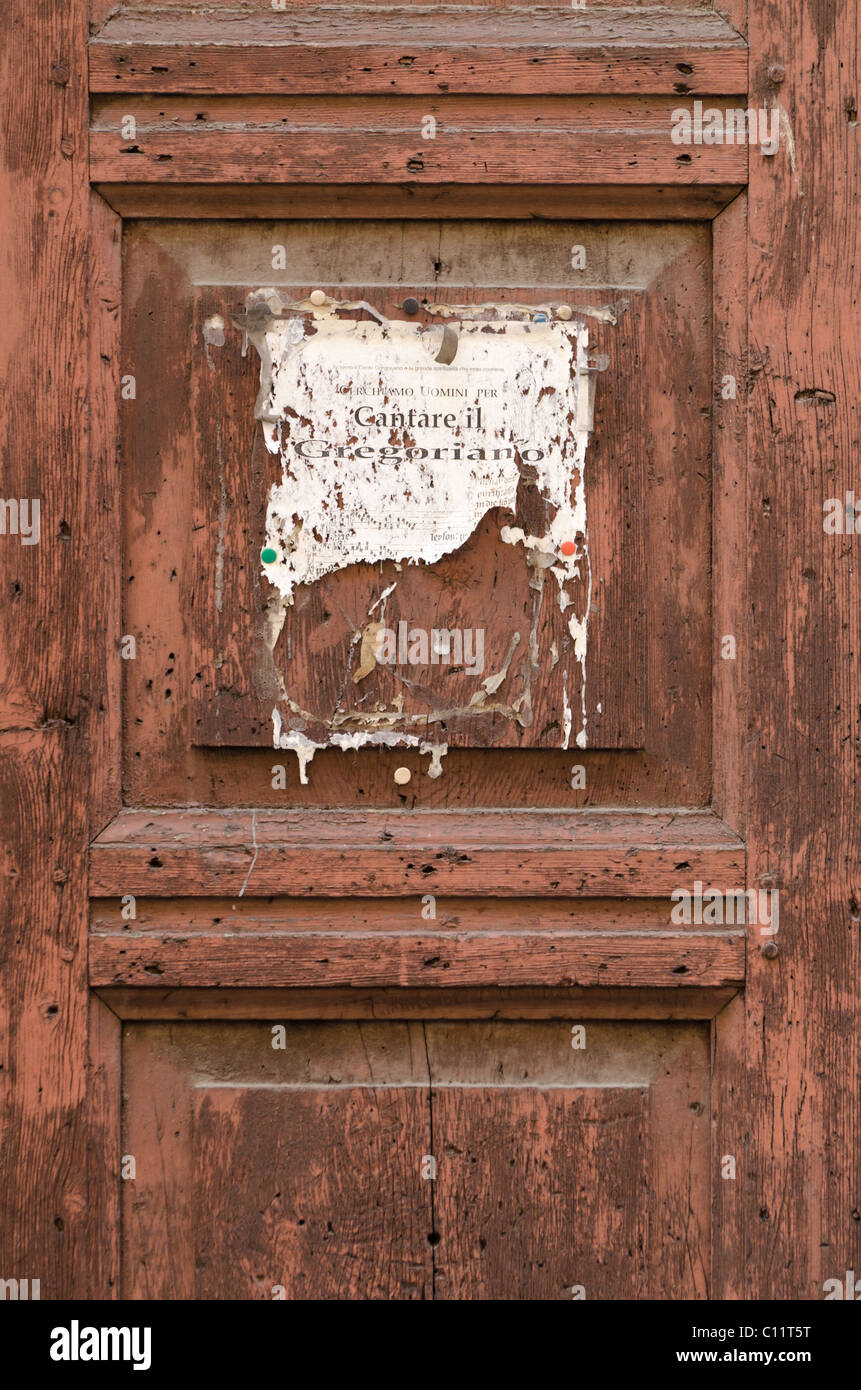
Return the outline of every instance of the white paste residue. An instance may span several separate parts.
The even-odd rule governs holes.
[[[563,737],[562,748],[568,750],[572,728],[572,710],[568,699],[567,686],[567,671],[563,671]]]
[[[307,769],[319,748],[326,745],[316,744],[302,733],[294,730],[282,731],[282,722],[280,713],[276,705],[273,711],[274,746],[280,749],[291,750],[296,753],[299,765],[299,776],[301,785],[309,785]]]
[[[435,779],[441,776],[443,771],[441,760],[448,750],[448,744],[435,745],[424,741],[419,748],[420,754],[430,754],[431,760],[427,773],[429,778]]]
[[[430,755],[431,761],[427,775],[434,780],[442,775],[441,759],[448,751],[447,743],[437,744],[421,740],[417,736],[405,733],[382,730],[360,730],[352,732],[334,732],[330,734],[328,742],[315,742],[302,733],[294,730],[284,730],[280,710],[276,707],[272,711],[274,748],[295,752],[299,763],[300,784],[309,785],[307,769],[316,752],[333,746],[343,751],[357,750],[366,746],[401,747],[418,747],[419,754]]]

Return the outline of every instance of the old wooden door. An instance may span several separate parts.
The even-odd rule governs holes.
[[[41,503],[41,544],[3,535],[7,1004],[5,1189],[20,1211],[0,1275],[41,1280],[42,1297],[488,1299],[820,1297],[827,1277],[858,1267],[857,1063],[833,1069],[858,967],[857,830],[846,798],[859,705],[848,662],[859,623],[850,602],[853,541],[822,530],[823,502],[851,488],[858,451],[842,297],[858,122],[840,65],[854,5],[826,16],[804,4],[673,1],[660,10],[601,6],[317,7],[295,3],[46,3],[14,2],[4,23],[12,73],[37,51],[34,96],[4,84],[11,133],[5,240],[22,286],[6,297],[6,491]],[[703,108],[763,117],[705,140]]]

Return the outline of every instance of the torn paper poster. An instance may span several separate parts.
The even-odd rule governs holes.
[[[260,410],[269,449],[282,455],[283,479],[269,494],[266,545],[277,557],[265,566],[265,574],[290,603],[295,587],[353,563],[386,560],[431,564],[462,545],[488,510],[501,506],[514,512],[521,464],[534,466],[540,491],[556,508],[560,543],[584,518],[568,514],[583,503],[570,497],[572,466],[585,446],[585,430],[578,430],[578,367],[585,369],[588,329],[577,324],[496,321],[447,325],[457,336],[456,355],[448,366],[436,362],[444,330],[403,321],[384,324],[327,317],[313,321],[297,317],[278,320],[262,335],[270,361],[270,391]]]
[[[356,577],[349,601],[326,590],[327,628],[311,635],[315,650],[327,650],[326,671],[334,669],[329,710],[320,709],[303,657],[308,637],[295,655],[289,641],[278,662],[282,693],[274,723],[276,746],[294,748],[305,767],[318,747],[410,744],[439,726],[442,738],[463,744],[465,728],[477,730],[477,747],[494,742],[492,730],[513,721],[528,747],[541,680],[559,689],[557,714],[541,711],[540,746],[586,744],[586,648],[591,587],[584,476],[592,397],[587,362],[588,328],[579,320],[552,321],[545,315],[451,320],[441,324],[342,318],[330,304],[258,317],[252,335],[262,360],[258,405],[267,447],[280,460],[281,476],[270,487],[261,557],[264,576],[278,590],[282,628],[303,591],[350,569]],[[489,516],[498,547],[523,556],[515,588],[485,593],[486,573],[454,591],[442,574],[449,557],[478,541],[485,552]],[[486,636],[489,671],[464,661],[451,673],[437,653],[439,629]],[[417,638],[401,671],[387,633],[407,627]],[[333,651],[337,619],[355,624],[343,638],[343,666]],[[417,626],[421,607],[433,615],[424,645]],[[572,660],[579,669],[577,683],[555,667]],[[472,604],[480,611],[456,625],[452,616]],[[423,593],[407,580],[423,570],[428,576]],[[571,700],[575,694],[582,713],[575,726]],[[309,611],[304,597],[297,635]],[[500,557],[493,573],[510,573]],[[378,586],[367,593],[363,573]]]

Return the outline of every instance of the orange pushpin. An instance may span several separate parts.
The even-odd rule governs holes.
[[[576,545],[573,541],[567,540],[562,543],[560,547],[561,553],[566,556],[572,556],[576,551]]]

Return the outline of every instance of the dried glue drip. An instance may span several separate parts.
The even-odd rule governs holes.
[[[378,731],[359,730],[352,733],[333,732],[328,743],[318,743],[296,730],[284,730],[280,710],[276,707],[273,711],[273,742],[275,749],[295,751],[299,764],[300,784],[308,785],[307,769],[317,752],[334,746],[342,751],[357,750],[366,746],[401,747],[417,748],[421,755],[430,755],[431,761],[427,776],[435,779],[442,775],[443,770],[441,760],[448,750],[447,743],[437,744],[420,740],[417,736],[388,730]]]

